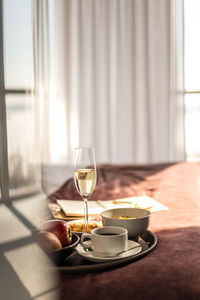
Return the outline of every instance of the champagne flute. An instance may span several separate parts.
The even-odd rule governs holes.
[[[96,164],[95,160],[94,149],[92,148],[76,148],[75,150],[74,171],[74,179],[76,188],[82,198],[84,202],[84,218],[85,232],[88,232],[88,199],[92,194],[94,190],[95,189],[97,176],[96,171]]]

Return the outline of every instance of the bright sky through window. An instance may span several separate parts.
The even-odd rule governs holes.
[[[185,0],[184,3],[184,60],[185,89],[186,91],[185,98],[185,138],[186,154],[187,160],[192,161],[200,161],[200,138],[199,134],[200,124],[200,36],[199,32],[200,26],[200,19],[199,15],[200,11],[200,0]]]
[[[185,20],[184,18],[185,28],[184,27],[185,43],[184,48],[185,54],[185,87],[186,91],[200,90],[200,36],[199,32],[200,26],[200,0],[185,0],[184,10]]]
[[[4,56],[5,80],[6,88],[13,89],[13,88],[22,89],[33,88],[33,59],[32,36],[32,32],[31,5],[31,1],[23,0],[18,1],[14,0],[4,0],[3,3],[4,25]]]

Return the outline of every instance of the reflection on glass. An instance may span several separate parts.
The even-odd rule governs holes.
[[[32,189],[35,190],[36,181],[38,177],[36,165],[38,165],[39,158],[37,157],[39,154],[39,150],[36,144],[36,124],[37,122],[34,110],[34,101],[32,97],[27,95],[7,95],[6,100],[7,121],[8,143],[9,176],[10,192],[11,196],[21,193],[26,193],[31,191]]]

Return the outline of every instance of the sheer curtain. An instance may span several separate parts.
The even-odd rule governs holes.
[[[43,159],[48,163],[72,163],[72,148],[79,146],[94,146],[97,162],[122,163],[146,163],[166,161],[181,160],[185,159],[184,140],[184,119],[182,53],[182,1],[156,0],[58,0],[50,1],[33,1],[33,13],[35,44],[35,70],[36,88],[38,96],[38,125],[43,152]]]

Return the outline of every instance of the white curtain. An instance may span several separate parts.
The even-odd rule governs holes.
[[[95,148],[97,162],[122,163],[145,163],[184,160],[185,156],[184,145],[184,112],[183,89],[182,54],[182,1],[154,0],[39,0],[33,1],[35,48],[35,65],[36,87],[39,99],[38,103],[40,115],[38,122],[41,131],[40,140],[42,140],[43,160],[48,163],[71,163],[73,150],[76,146],[91,146]]]

